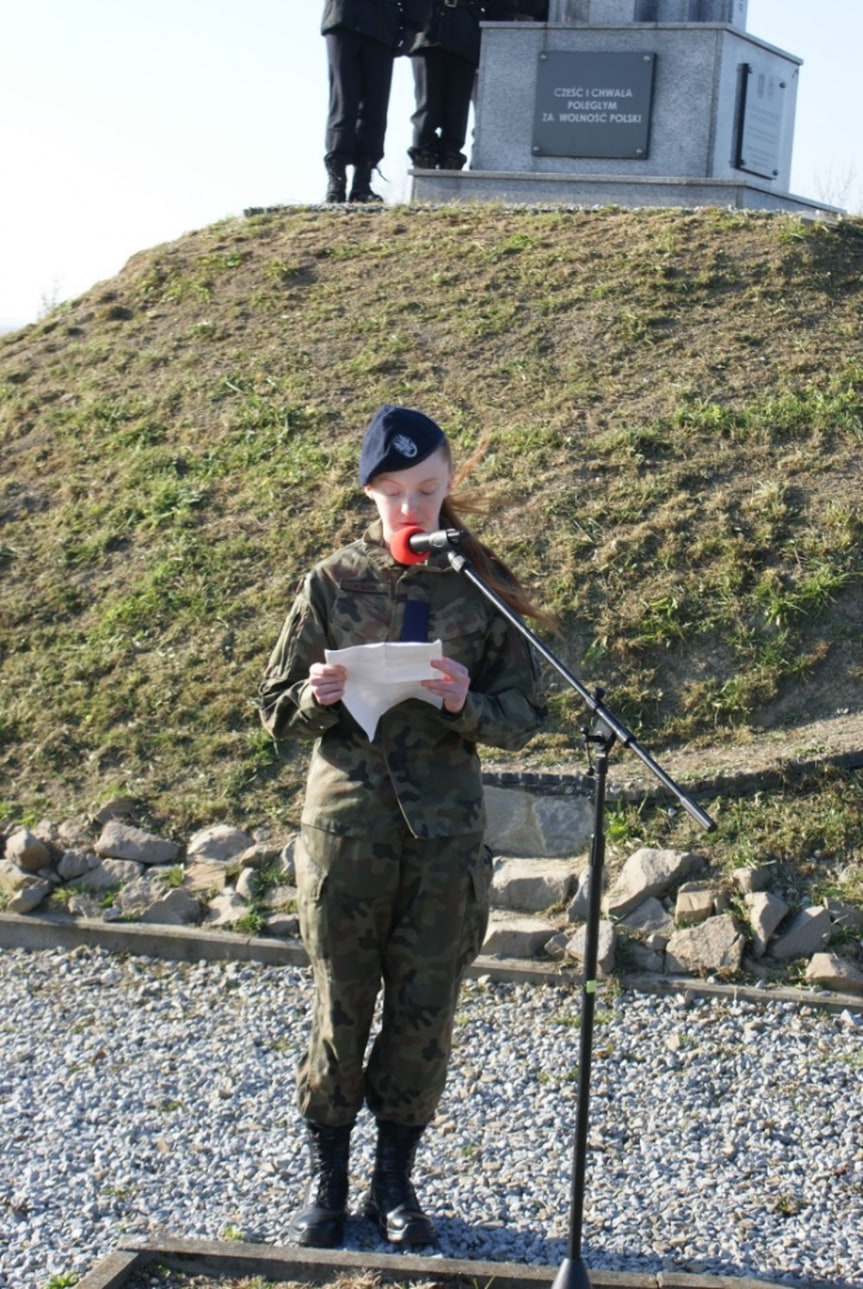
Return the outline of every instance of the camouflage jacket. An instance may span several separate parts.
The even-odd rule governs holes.
[[[362,538],[319,563],[303,580],[269,661],[259,692],[262,723],[277,738],[292,736],[315,740],[301,822],[337,833],[360,836],[406,824],[413,835],[424,839],[483,830],[483,798],[477,742],[516,751],[540,728],[546,709],[538,692],[535,662],[527,643],[478,589],[449,565],[444,552],[434,552],[427,563],[404,566],[393,561],[377,522]],[[407,599],[424,599],[429,605],[429,640],[441,639],[443,655],[460,661],[470,671],[471,685],[464,708],[457,716],[417,699],[408,699],[383,714],[371,743],[342,703],[322,707],[314,699],[307,679],[311,663],[324,661],[324,650],[400,639]]]

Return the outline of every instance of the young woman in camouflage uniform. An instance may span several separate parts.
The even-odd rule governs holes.
[[[364,1101],[378,1122],[377,1150],[371,1185],[363,1206],[387,1240],[402,1245],[427,1245],[436,1239],[433,1224],[421,1209],[410,1179],[417,1145],[437,1106],[446,1078],[455,1008],[464,970],[481,948],[489,916],[490,858],[483,844],[484,812],[477,742],[516,751],[538,730],[545,714],[532,657],[523,639],[481,592],[449,565],[445,552],[433,552],[427,563],[398,563],[389,547],[399,530],[460,525],[450,494],[453,478],[449,444],[439,427],[420,412],[385,404],[365,432],[359,481],[378,510],[378,520],[355,542],[324,559],[304,578],[270,659],[260,691],[262,720],[275,737],[296,736],[314,741],[297,850],[297,876],[301,929],[314,973],[315,998],[309,1047],[298,1071],[298,1105],[305,1122],[313,1173],[303,1204],[291,1221],[290,1235],[302,1244],[328,1248],[342,1242],[347,1203],[349,1142],[352,1127]],[[324,650],[409,638],[443,642],[436,678],[422,682],[436,704],[409,698],[383,714],[371,741],[344,706],[345,669],[325,661]],[[471,536],[461,547],[473,566],[521,614],[534,610],[511,572]],[[367,1044],[380,985],[384,989],[381,1025],[367,1056]]]

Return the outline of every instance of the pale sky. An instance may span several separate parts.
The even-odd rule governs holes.
[[[0,192],[0,326],[21,325],[117,273],[132,255],[255,206],[319,202],[325,189],[322,160],[327,91],[324,41],[318,32],[323,0],[145,0],[19,0],[5,7],[0,50],[2,188]],[[804,60],[799,80],[791,192],[858,211],[863,210],[863,0],[749,0],[747,31]],[[391,202],[407,198],[412,82],[407,59],[397,60],[380,192]]]

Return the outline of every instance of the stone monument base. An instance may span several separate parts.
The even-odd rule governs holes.
[[[790,193],[791,155],[800,59],[745,31],[746,0],[550,0],[548,23],[483,22],[470,167],[465,171],[413,170],[411,200],[430,203],[492,201],[508,204],[640,207],[712,207],[790,212],[815,218],[843,214],[839,209]]]
[[[841,209],[788,193],[778,192],[769,184],[734,178],[638,177],[619,175],[526,172],[413,170],[410,201],[431,204],[485,202],[540,206],[555,204],[577,207],[676,208],[718,207],[745,210],[783,211],[814,219],[838,217],[844,213]]]

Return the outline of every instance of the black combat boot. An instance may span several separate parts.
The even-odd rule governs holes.
[[[331,155],[325,158],[325,165],[328,178],[328,184],[325,199],[326,204],[344,203],[346,199],[347,180],[345,162]]]
[[[437,1238],[433,1223],[422,1211],[410,1180],[417,1146],[425,1128],[378,1120],[378,1135],[374,1170],[370,1189],[364,1200],[363,1209],[365,1216],[376,1222],[380,1233],[390,1242],[401,1245],[423,1246],[435,1243]]]
[[[343,1239],[348,1190],[348,1165],[351,1125],[332,1127],[307,1121],[305,1125],[312,1173],[306,1191],[303,1206],[292,1216],[288,1230],[289,1239],[301,1245],[328,1248],[339,1245]]]
[[[382,197],[374,192],[371,187],[371,177],[375,166],[370,160],[360,160],[355,163],[349,201],[354,203],[369,204],[383,201]]]
[[[430,149],[411,148],[408,154],[411,160],[413,168],[418,169],[436,169],[439,163],[437,154]]]
[[[466,155],[460,152],[456,151],[454,152],[448,152],[444,154],[439,164],[441,169],[448,170],[461,170],[466,163],[467,159]]]

